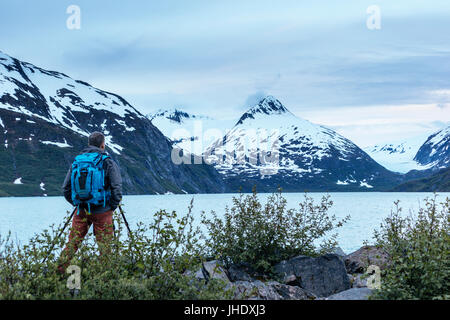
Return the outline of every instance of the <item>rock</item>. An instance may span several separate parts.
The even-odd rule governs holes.
[[[330,253],[335,254],[341,257],[344,257],[348,255],[339,247],[337,247],[333,249],[330,252]]]
[[[363,288],[368,287],[367,284],[367,280],[369,276],[368,274],[355,274],[353,275],[349,274],[347,275],[348,277],[352,288]]]
[[[364,246],[358,250],[348,255],[344,259],[346,268],[348,273],[352,274],[357,273],[364,273],[367,267],[371,265],[377,265],[381,270],[387,268],[389,260],[387,253],[381,248],[374,246]]]
[[[215,260],[211,261],[205,262],[203,264],[204,273],[208,274],[207,275],[207,279],[217,279],[225,281],[226,283],[230,282],[230,281],[223,266],[219,261]]]
[[[201,267],[194,271],[190,270],[185,270],[184,275],[188,276],[192,276],[198,280],[203,280],[207,282],[211,279],[219,279],[225,281],[226,283],[230,282],[225,270],[220,262],[216,260],[202,263]]]
[[[324,300],[368,300],[369,295],[372,293],[372,290],[367,288],[351,288],[351,289],[344,291],[338,293],[328,297]]]
[[[366,288],[367,286],[367,280],[369,276],[370,275],[364,274],[355,274],[357,275],[353,276],[353,282],[352,287],[355,288]]]
[[[278,293],[273,287],[266,285],[262,282],[258,280],[253,282],[243,281],[237,281],[231,284],[225,289],[231,289],[233,293],[233,298],[240,300],[281,300],[281,297]]]
[[[240,265],[233,265],[227,270],[229,279],[233,282],[238,281],[248,281],[250,282],[255,280],[250,276],[249,272],[250,273],[254,273],[251,267],[247,265],[243,264],[238,264]]]
[[[291,286],[279,283],[274,281],[271,281],[267,283],[267,285],[272,286],[284,300],[313,300],[317,298],[317,296],[311,292],[308,291],[297,286]]]
[[[238,281],[229,284],[227,288],[232,290],[234,295],[234,299],[244,300],[311,300],[316,298],[315,295],[301,288],[278,283],[279,282],[272,281],[265,283],[259,280],[251,282],[247,281]]]
[[[353,275],[349,274],[347,274],[348,278],[350,282],[351,287],[353,287],[353,285],[355,281],[355,277]]]
[[[298,286],[311,292],[320,297],[325,297],[335,293],[349,289],[351,287],[350,283],[343,260],[336,254],[326,254],[316,258],[304,256],[298,256],[289,260],[281,262],[275,266],[275,272],[283,279],[282,282],[286,284]]]
[[[195,271],[187,270],[184,273],[185,276],[192,276],[196,279],[199,280],[203,280],[207,281],[209,276],[208,274],[205,274],[203,267],[200,267],[199,269]]]

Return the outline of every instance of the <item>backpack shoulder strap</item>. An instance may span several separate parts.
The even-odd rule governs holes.
[[[99,164],[102,168],[103,166],[103,164],[106,159],[110,159],[112,158],[108,155],[104,154],[99,154],[102,156],[100,156],[98,161],[96,165],[99,166]]]

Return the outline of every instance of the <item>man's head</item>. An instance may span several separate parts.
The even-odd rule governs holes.
[[[88,141],[88,145],[90,146],[94,146],[99,148],[102,150],[106,149],[105,148],[105,137],[102,133],[98,132],[93,132],[89,137]]]

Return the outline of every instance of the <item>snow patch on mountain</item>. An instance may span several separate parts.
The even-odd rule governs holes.
[[[39,141],[42,143],[46,145],[52,145],[62,148],[64,148],[73,147],[67,143],[66,139],[64,139],[64,143],[59,142],[47,141]]]
[[[112,137],[110,136],[105,136],[105,142],[108,147],[112,149],[113,152],[119,155],[120,155],[124,148],[121,146],[112,142]]]
[[[365,187],[371,189],[369,188],[373,188],[374,187],[370,185],[365,181],[360,181],[360,185],[361,187]]]
[[[128,127],[125,122],[126,121],[115,119],[116,122],[120,125],[124,127],[126,131],[131,132],[137,130],[133,127]]]

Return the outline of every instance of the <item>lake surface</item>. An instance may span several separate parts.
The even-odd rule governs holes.
[[[362,246],[365,240],[372,241],[373,230],[379,227],[383,219],[389,215],[394,206],[394,201],[399,200],[404,215],[417,211],[419,207],[423,206],[425,197],[432,197],[433,193],[380,193],[330,193],[331,199],[334,203],[329,212],[341,219],[350,214],[351,220],[340,229],[338,239],[340,247],[348,254]],[[53,224],[59,225],[73,208],[61,197],[37,197],[35,198],[0,198],[0,233],[3,237],[11,230],[14,238],[25,244],[31,236],[42,231]],[[137,196],[125,196],[123,201],[127,219],[132,227],[139,222],[147,223],[152,222],[153,214],[160,209],[174,210],[181,214],[186,213],[190,201],[194,197],[194,216],[198,222],[202,211],[209,213],[212,209],[219,214],[224,212],[226,206],[232,204],[232,194],[198,194],[196,195],[159,195]],[[296,207],[304,198],[304,193],[287,193],[282,195],[288,200],[288,208]],[[309,195],[319,202],[323,193],[310,193]],[[440,193],[437,199],[443,201],[450,193]],[[264,202],[269,194],[259,194],[260,199]]]

